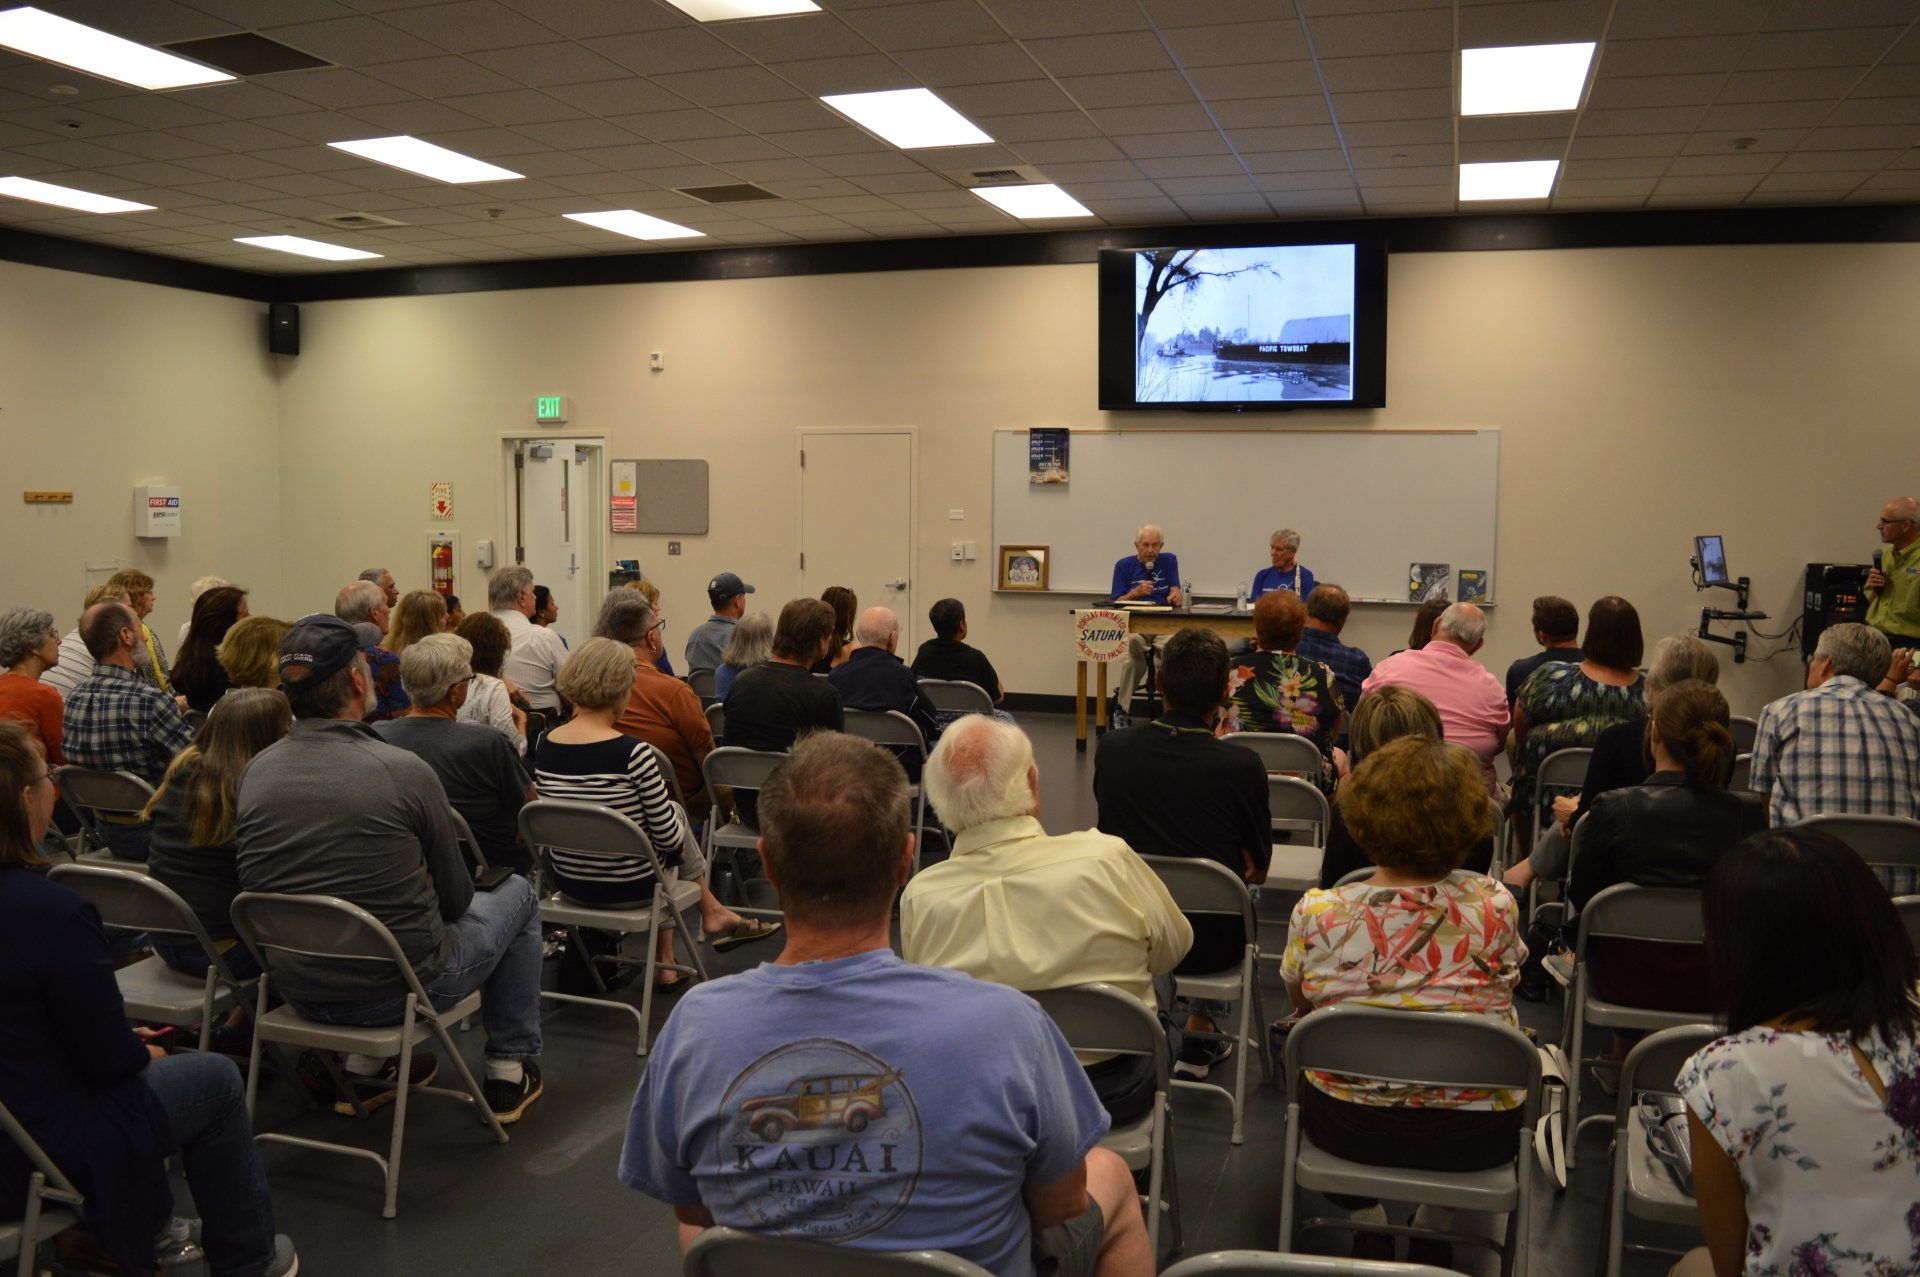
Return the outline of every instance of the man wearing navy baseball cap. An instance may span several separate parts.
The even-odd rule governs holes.
[[[717,669],[737,621],[744,613],[746,596],[755,592],[754,587],[743,582],[739,576],[729,572],[717,575],[707,584],[707,594],[714,614],[691,632],[685,648],[685,657],[689,669]]]
[[[364,908],[391,931],[437,1009],[444,1010],[477,989],[482,991],[487,1063],[483,1092],[500,1123],[515,1122],[542,1093],[539,986],[543,951],[535,894],[527,879],[513,874],[490,890],[478,891],[457,841],[449,801],[436,774],[421,757],[383,741],[363,720],[375,700],[372,676],[353,626],[331,615],[317,614],[296,621],[280,645],[279,668],[294,720],[287,737],[259,753],[244,773],[237,797],[237,867],[243,891],[336,896]],[[384,964],[339,963],[287,953],[274,959],[275,989],[307,1019],[342,1025],[375,1026],[402,1022],[409,992],[404,978]],[[398,1083],[397,1060],[349,1055],[346,1072],[366,1108],[394,1099]],[[410,1081],[419,1086],[437,1074],[438,1060],[416,1051]],[[335,1110],[353,1114],[344,1098]]]

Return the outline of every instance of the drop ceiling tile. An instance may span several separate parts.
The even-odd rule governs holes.
[[[1214,220],[1265,219],[1271,215],[1271,207],[1264,198],[1257,195],[1230,195],[1196,194],[1176,198],[1175,202],[1181,210],[1196,220]]]
[[[1774,171],[1778,173],[1803,172],[1837,173],[1852,172],[1877,172],[1905,153],[1904,149],[1884,149],[1879,150],[1811,151],[1803,150],[1790,153],[1783,157]]]
[[[1581,136],[1614,136],[1652,133],[1694,131],[1698,126],[1708,108],[1695,106],[1637,108],[1591,109],[1579,115],[1578,130]]]
[[[157,161],[143,161],[132,163],[121,163],[94,170],[93,175],[129,185],[146,185],[168,187],[205,180],[207,175],[203,172],[176,164]],[[95,185],[89,188],[108,194],[110,189],[104,185]]]
[[[1647,201],[1633,197],[1583,197],[1569,198],[1556,194],[1551,201],[1551,207],[1557,211],[1587,211],[1630,210],[1643,207]]]
[[[1629,178],[1576,179],[1564,177],[1556,183],[1554,198],[1556,205],[1563,199],[1586,197],[1640,198],[1652,194],[1658,181],[1653,177]]]
[[[1372,121],[1342,120],[1340,131],[1349,146],[1370,146],[1438,143],[1452,141],[1454,124],[1450,118],[1428,118]],[[1461,120],[1463,126],[1470,122]]]
[[[727,165],[737,161],[754,161],[792,159],[791,155],[782,148],[771,141],[750,135],[743,134],[733,137],[690,140],[675,143],[675,149],[700,162],[717,165]]]
[[[1589,180],[1612,178],[1658,178],[1670,172],[1678,173],[1682,159],[1663,157],[1634,157],[1626,158],[1578,159],[1567,162],[1562,169],[1562,179]],[[1720,170],[1700,170],[1701,174]],[[1751,170],[1724,170],[1729,171],[1755,171]]]
[[[1785,172],[1777,171],[1762,178],[1755,190],[1757,194],[1774,194],[1788,192],[1812,193],[1837,199],[1874,175],[1869,172]]]
[[[1688,0],[1683,5],[1667,0],[1618,0],[1608,32],[1610,39],[1628,39],[1707,35],[1744,35],[1757,31],[1773,0]]]
[[[1210,103],[1213,115],[1220,127],[1226,129],[1280,127],[1328,123],[1331,118],[1325,97],[1318,94],[1276,98],[1248,98]]]
[[[1127,180],[1077,182],[1073,188],[1077,196],[1086,202],[1137,197],[1153,197],[1161,194],[1159,187],[1154,183],[1143,178],[1136,178]]]
[[[1268,202],[1279,214],[1297,213],[1323,216],[1361,212],[1359,195],[1351,190],[1317,190],[1268,193]]]
[[[761,62],[777,59],[812,59],[864,55],[876,52],[874,45],[831,12],[821,11],[769,20],[727,23],[720,31],[721,37],[729,44]]]
[[[479,127],[483,122],[479,118],[439,102],[421,100],[352,108],[345,113],[363,122],[374,131],[372,135],[403,135],[424,136]]]
[[[1902,33],[1902,26],[1883,26],[1800,31],[1768,32],[1754,37],[1740,63],[1742,70],[1824,67],[1856,67],[1864,69],[1885,53]]]
[[[298,173],[336,173],[356,171],[365,167],[367,162],[359,157],[325,146],[303,145],[250,152],[257,157],[289,168]]]
[[[295,196],[315,198],[349,193],[357,188],[324,175],[297,172],[278,177],[264,177],[257,180],[257,184],[286,196]]]
[[[1694,176],[1744,174],[1763,174],[1773,169],[1782,157],[1776,152],[1747,152],[1718,155],[1685,155],[1674,158],[1668,162],[1666,172],[1674,176]]]
[[[575,157],[609,169],[631,173],[644,173],[652,180],[658,171],[664,171],[670,166],[684,166],[688,161],[679,151],[658,145],[631,141],[626,143],[607,146],[581,148],[573,152]]]
[[[643,75],[692,71],[748,65],[750,59],[707,31],[693,26],[686,26],[594,41],[594,50]]]
[[[546,89],[558,86],[583,84],[621,78],[628,74],[626,68],[571,40],[476,52],[468,55],[472,62],[529,87]]]
[[[767,135],[792,155],[806,157],[866,153],[873,153],[883,150],[883,144],[864,132],[849,125],[837,128],[817,129]]]
[[[1655,193],[1662,196],[1701,196],[1706,195],[1742,197],[1753,189],[1758,179],[1755,175],[1726,174],[1722,175],[1671,176],[1660,178]]]
[[[534,19],[556,33],[574,39],[586,40],[627,33],[673,27],[685,20],[677,12],[664,6],[634,3],[630,0],[501,0],[508,8]],[[389,7],[407,7],[418,0],[398,0]],[[363,8],[374,7],[366,0],[358,0]],[[379,0],[384,8],[389,0]]]
[[[167,0],[143,0],[139,5],[129,5],[123,0],[82,0],[43,6],[58,11],[67,18],[92,25],[131,40],[152,44],[230,33],[234,22],[246,23],[274,21],[273,11],[289,6],[289,0],[264,0],[256,7],[268,10],[270,16],[255,20],[234,13],[255,7],[251,0],[215,0],[190,6]],[[293,6],[302,11],[318,10],[324,13],[343,13],[347,10],[331,0],[293,0]]]
[[[918,174],[882,174],[865,176],[856,180],[856,185],[873,194],[894,198],[901,194],[938,192],[952,190],[952,182],[937,174],[925,172]]]
[[[136,134],[142,130],[142,125],[120,120],[82,108],[48,104],[10,113],[8,123],[34,130],[47,138],[91,140]],[[224,117],[211,113],[205,123],[220,123]]]
[[[600,119],[587,118],[539,123],[517,126],[515,131],[533,140],[561,151],[577,152],[585,148],[634,145],[638,139],[631,132]]]
[[[1203,100],[1213,102],[1251,98],[1266,99],[1280,97],[1321,94],[1323,90],[1319,77],[1312,63],[1307,61],[1249,63],[1195,69],[1189,72],[1195,89]]]
[[[1134,0],[1074,0],[1068,5],[1055,0],[985,0],[985,7],[992,12],[1015,38],[1023,39],[1144,29],[1149,24]]]
[[[386,23],[432,43],[443,50],[459,53],[537,45],[553,39],[553,31],[493,0],[460,0],[456,2],[397,11],[384,15]]]
[[[1234,195],[1246,199],[1256,196],[1255,189],[1250,178],[1245,173],[1234,175],[1179,177],[1156,177],[1155,182],[1164,192],[1185,204],[1189,197]]]
[[[1136,166],[1144,176],[1159,182],[1164,189],[1172,190],[1164,179],[1232,178],[1243,184],[1230,189],[1246,189],[1247,171],[1238,158],[1230,154],[1215,155],[1183,155],[1141,158]]]
[[[1527,0],[1523,3],[1465,4],[1460,9],[1460,45],[1464,48],[1589,41],[1598,41],[1606,31],[1609,0]]]
[[[829,172],[841,176],[854,177],[885,173],[911,172],[920,169],[920,164],[897,153],[862,153],[856,154],[812,157],[812,162]],[[951,167],[973,167],[977,168],[1011,166],[1018,160],[996,147],[966,148],[970,152],[979,152],[991,158],[973,164],[955,163]]]
[[[445,100],[445,105],[488,123],[501,126],[514,126],[577,118],[582,114],[579,110],[543,93],[528,88],[498,92],[457,96]],[[435,139],[445,145],[456,145],[443,139]]]
[[[1397,89],[1440,88],[1452,91],[1454,59],[1452,53],[1428,52],[1321,60],[1320,67],[1326,85],[1333,93]]]
[[[1002,142],[1023,145],[1030,142],[1069,139],[1093,139],[1103,136],[1101,129],[1083,111],[1065,111],[1010,115],[984,115],[975,120],[983,129]]]
[[[184,93],[172,94],[147,93],[121,98],[109,99],[89,104],[86,116],[103,117],[128,125],[146,128],[169,128],[184,124],[217,122],[229,115],[202,105]],[[37,113],[49,109],[34,102],[24,113]],[[54,113],[65,118],[77,118],[74,114],[54,107]],[[305,103],[295,103],[296,109],[306,109]]]
[[[684,99],[640,77],[623,74],[611,80],[551,87],[545,90],[548,96],[588,114],[600,116],[614,116],[681,109],[687,105]]]
[[[848,127],[844,118],[814,99],[799,96],[777,101],[733,105],[718,109],[717,114],[741,128],[754,133],[773,134]]]
[[[1564,142],[1575,127],[1575,113],[1563,112],[1537,115],[1487,117],[1466,117],[1458,120],[1458,137],[1463,142]]]
[[[1204,108],[1196,104],[1103,109],[1090,112],[1091,120],[1110,136],[1156,132],[1200,132],[1214,130],[1213,122]]]
[[[1031,40],[1025,43],[1026,50],[1052,76],[1070,76],[1171,70],[1173,64],[1159,38],[1151,31],[1135,31]]]
[[[1879,98],[1852,100],[1836,104],[1821,122],[1830,126],[1912,125],[1920,123],[1920,95],[1906,98]]]
[[[601,171],[555,177],[549,180],[554,186],[581,195],[606,196],[608,204],[622,204],[619,196],[645,189],[637,178],[630,174]],[[630,198],[623,206],[631,206]]]
[[[1308,59],[1311,54],[1298,21],[1288,18],[1247,23],[1162,29],[1160,33],[1178,62],[1189,69],[1204,67],[1245,64],[1250,60],[1265,62],[1284,62]]]
[[[1116,160],[1054,163],[1045,166],[1045,176],[1056,182],[1067,183],[1138,180],[1142,175],[1142,170],[1131,161],[1123,159]]]
[[[45,166],[69,167],[83,172],[127,163],[130,157],[126,152],[79,140],[59,140],[34,143],[14,148],[11,154],[33,160],[45,171]]]
[[[895,203],[903,207],[918,210],[949,210],[959,208],[970,208],[979,203],[979,198],[964,190],[950,187],[942,191],[931,191],[919,193],[901,193],[891,197]]]
[[[394,84],[386,83],[348,67],[330,67],[282,76],[280,88],[284,93],[313,105],[336,110],[419,99],[411,90]]]
[[[1804,141],[1807,147],[1825,150],[1850,149],[1906,148],[1920,143],[1920,131],[1909,125],[1877,125],[1873,126],[1825,126],[1808,132]],[[119,139],[110,139],[111,144],[119,146]]]
[[[698,105],[713,107],[785,99],[792,95],[794,86],[771,72],[757,67],[738,67],[660,75],[654,78],[657,84]]]
[[[1033,164],[1077,163],[1123,160],[1123,154],[1110,139],[1099,137],[1030,142],[1021,144],[1018,149],[1025,160]]]
[[[1421,89],[1342,93],[1334,95],[1334,116],[1340,123],[1406,119],[1449,117],[1453,109],[1453,96],[1450,89]]]
[[[1337,173],[1341,182],[1349,181],[1348,163],[1345,155],[1335,147],[1316,150],[1304,150],[1241,154],[1240,158],[1258,182],[1269,180],[1277,184],[1274,189],[1284,189],[1285,183],[1309,181],[1311,175]]]
[[[1587,105],[1589,110],[1601,109],[1663,107],[1696,105],[1704,106],[1713,102],[1725,77],[1714,74],[1695,74],[1614,78],[1603,73],[1591,89]]]
[[[1093,109],[1194,103],[1194,91],[1178,72],[1166,71],[1149,73],[1064,77],[1059,83],[1083,108]]]
[[[972,119],[989,114],[1019,114],[1030,115],[1075,109],[1075,101],[1050,82],[1043,79],[1010,83],[948,86],[939,90],[939,96],[955,109]]]
[[[268,37],[340,66],[362,66],[386,62],[435,56],[447,50],[372,17],[355,15],[289,25],[263,26],[258,29]]]
[[[1143,158],[1227,154],[1229,150],[1225,139],[1217,132],[1199,132],[1195,133],[1167,133],[1117,137],[1113,140],[1130,158]]]
[[[1888,62],[1869,71],[1852,91],[1850,96],[1860,98],[1896,97],[1920,95],[1920,61],[1901,63]]]
[[[1702,73],[1727,73],[1735,69],[1746,43],[1743,38],[1730,36],[1695,36],[1662,39],[1608,40],[1600,51],[1601,73],[1611,78]]]
[[[738,126],[712,112],[698,108],[609,116],[610,121],[640,136],[658,142],[670,143],[688,138],[726,136],[736,132]]]
[[[1443,9],[1409,11],[1397,14],[1389,21],[1366,15],[1348,14],[1311,17],[1306,24],[1314,45],[1321,59],[1421,52],[1449,52],[1455,47],[1452,14]]]
[[[894,60],[908,70],[917,84],[939,90],[955,85],[989,84],[1039,79],[1045,74],[1020,45],[1009,42],[904,51],[894,55]]]
[[[1735,72],[1727,78],[1715,101],[1727,104],[1812,100],[1831,102],[1845,96],[1860,77],[1860,69],[1856,67]]]
[[[1701,131],[1723,132],[1734,135],[1759,129],[1800,128],[1811,127],[1829,118],[1835,104],[1817,101],[1798,102],[1748,103],[1709,106],[1697,127]]]
[[[1419,187],[1451,184],[1457,180],[1458,170],[1453,164],[1376,168],[1355,173],[1363,191],[1407,187]]]
[[[1920,202],[1920,177],[1920,172],[1912,170],[1894,170],[1890,169],[1867,179],[1860,185],[1860,192],[1882,196],[1903,196],[1903,202]]]
[[[1374,169],[1451,164],[1455,161],[1454,147],[1443,144],[1431,144],[1420,146],[1351,148],[1348,153],[1353,168],[1361,173],[1364,181],[1366,171]]]
[[[222,153],[204,157],[196,157],[181,161],[179,166],[212,176],[236,180],[253,180],[293,175],[293,170],[252,155]]]
[[[1006,40],[1006,31],[974,0],[934,0],[930,3],[891,4],[842,12],[843,21],[882,48],[892,51],[992,43]]]
[[[1302,126],[1281,128],[1232,130],[1227,136],[1233,148],[1241,154],[1295,150],[1311,150],[1338,146],[1339,138],[1331,125],[1325,126]]]
[[[1569,159],[1635,158],[1676,155],[1690,143],[1686,134],[1662,134],[1639,137],[1575,137],[1568,150]]]

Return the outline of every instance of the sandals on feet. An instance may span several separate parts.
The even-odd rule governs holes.
[[[782,923],[759,920],[746,920],[728,931],[709,937],[709,943],[714,952],[724,952],[738,946],[767,938],[781,929]]]

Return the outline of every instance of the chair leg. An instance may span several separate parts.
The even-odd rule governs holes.
[[[1178,1255],[1183,1248],[1183,1237],[1176,1155],[1173,1145],[1173,1130],[1174,1118],[1169,1097],[1164,1127],[1163,1146],[1163,1177],[1167,1207],[1167,1214],[1170,1231],[1170,1254]]]
[[[252,1037],[250,1044],[245,1093],[245,1106],[250,1123],[254,1115],[258,1083],[261,1071],[263,1042],[262,1020],[268,1008],[268,977],[262,973],[257,985],[256,1006]],[[289,1072],[289,1079],[298,1087],[297,1073]]]
[[[663,905],[664,890],[656,889],[650,912],[652,927],[646,934],[646,959],[642,978],[644,982],[640,1012],[639,1040],[636,1051],[637,1056],[644,1057],[647,1053],[657,965],[657,940],[661,926],[673,916]]]
[[[203,1052],[209,1049],[215,1012],[215,994],[217,982],[217,974],[211,965],[205,975],[203,991],[201,1020],[198,1038],[198,1049]]]
[[[1567,1064],[1568,1071],[1565,1118],[1563,1124],[1565,1135],[1565,1163],[1569,1173],[1575,1168],[1580,1120],[1579,1106],[1583,1077],[1586,1067],[1582,1057],[1584,1040],[1584,1008],[1586,981],[1585,963],[1577,963],[1573,982],[1568,991],[1568,1034],[1564,1037],[1572,1043]]]
[[[1611,1170],[1608,1193],[1604,1203],[1602,1236],[1604,1240],[1602,1267],[1604,1277],[1620,1277],[1624,1245],[1624,1194],[1629,1152],[1625,1144],[1625,1131],[1617,1132],[1610,1160]]]
[[[1252,956],[1249,952],[1242,960],[1242,986],[1240,990],[1236,1074],[1233,1095],[1233,1121],[1230,1144],[1237,1147],[1243,1143],[1243,1125],[1246,1091],[1248,1056],[1255,1047],[1249,1030],[1253,1004],[1252,973]]]
[[[1300,1143],[1300,1104],[1296,1100],[1288,1105],[1281,1163],[1282,1175],[1278,1248],[1279,1253],[1292,1253],[1294,1244],[1297,1188],[1296,1181],[1296,1167]]]
[[[1163,1184],[1166,1117],[1170,1098],[1162,1091],[1155,1096],[1150,1153],[1147,1199],[1147,1221],[1150,1249],[1156,1268],[1159,1263],[1161,1254],[1159,1243]]]
[[[1526,1277],[1530,1232],[1530,1210],[1533,1161],[1530,1133],[1523,1130],[1519,1136],[1516,1166],[1516,1195],[1514,1209],[1510,1212],[1502,1256],[1501,1277]]]
[[[44,1173],[35,1170],[30,1177],[18,1243],[19,1247],[17,1277],[34,1277],[39,1227],[45,1179]]]
[[[688,928],[683,914],[680,933],[682,945],[690,960],[690,964],[698,971],[700,980],[704,982],[711,978],[705,964],[703,956],[700,951],[706,942],[697,925]]]
[[[410,1068],[413,1056],[416,1009],[415,995],[409,993],[402,1025],[402,1043],[398,1066],[397,1089],[390,1149],[385,1170],[385,1191],[382,1218],[391,1219],[397,1216],[397,1195],[404,1143],[405,1126],[410,1089]]]

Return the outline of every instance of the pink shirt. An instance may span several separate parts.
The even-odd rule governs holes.
[[[1502,747],[1511,720],[1503,683],[1453,642],[1436,638],[1423,649],[1402,651],[1382,661],[1362,685],[1362,697],[1387,684],[1403,686],[1425,695],[1437,708],[1446,740],[1470,748],[1480,759],[1488,794],[1495,794],[1497,786],[1492,760]]]

